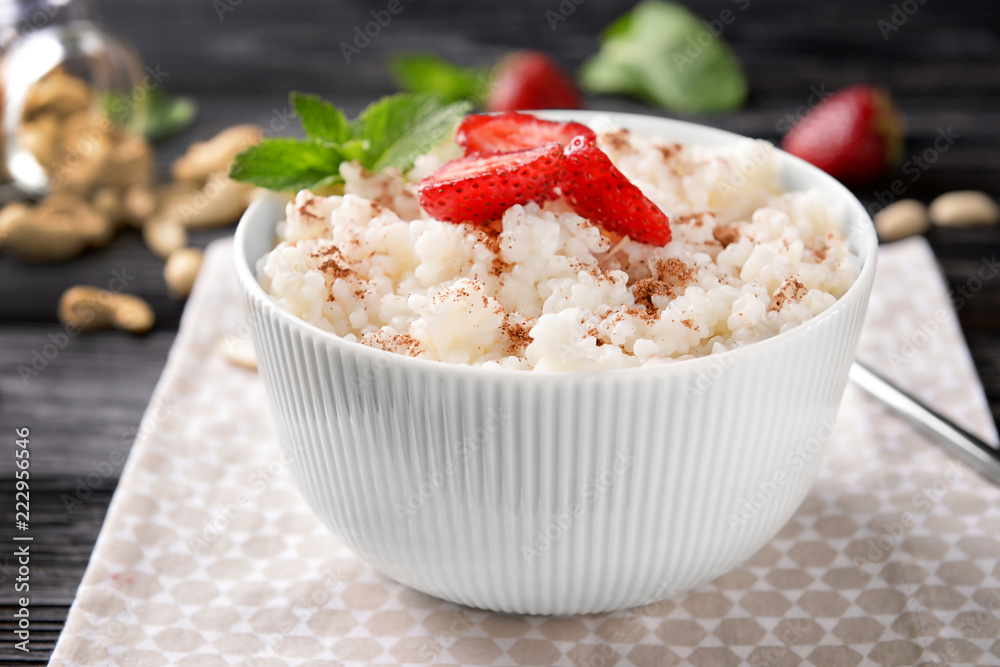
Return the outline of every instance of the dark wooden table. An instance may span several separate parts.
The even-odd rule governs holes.
[[[9,547],[0,552],[0,663],[45,662],[54,646],[102,522],[121,467],[114,464],[127,452],[173,339],[184,304],[167,297],[161,264],[130,231],[105,248],[57,266],[31,266],[0,255],[0,487],[3,491],[3,540],[8,546],[13,529],[14,427],[28,426],[32,429],[31,506],[31,654],[13,650],[14,569]],[[235,122],[283,123],[290,88],[322,93],[355,112],[374,97],[393,90],[382,62],[387,51],[428,49],[469,64],[489,63],[511,47],[544,48],[573,69],[595,49],[598,31],[632,3],[597,0],[561,0],[577,9],[552,31],[545,10],[559,11],[560,0],[481,3],[462,0],[402,1],[405,9],[348,65],[337,46],[386,2],[314,0],[214,0],[101,0],[97,3],[110,30],[136,44],[148,64],[159,67],[171,92],[195,95],[202,109],[197,125],[159,148],[163,168],[190,143]],[[750,136],[779,139],[782,119],[807,104],[815,90],[831,91],[862,80],[890,87],[909,122],[907,160],[923,158],[925,163],[856,193],[869,205],[898,178],[906,195],[928,201],[945,190],[974,188],[1000,198],[1000,4],[980,1],[900,0],[896,3],[863,1],[692,0],[689,4],[707,20],[734,9],[736,18],[723,32],[744,64],[753,91],[747,107],[738,113],[694,119]],[[126,291],[145,297],[157,310],[158,322],[151,334],[137,338],[111,331],[74,338],[39,375],[24,383],[16,371],[60,329],[54,314],[59,294],[71,284],[106,285],[114,269],[134,276]],[[995,417],[1000,416],[1000,280],[993,279],[971,296],[958,314]],[[1000,252],[1000,229],[933,230],[929,237],[952,288],[966,288],[983,260]],[[590,99],[593,108],[662,113],[623,99]],[[958,137],[945,152],[932,149],[938,131],[950,131]],[[197,246],[232,232],[226,229],[194,235]],[[77,495],[79,487],[91,493],[82,503],[67,506],[63,499]]]

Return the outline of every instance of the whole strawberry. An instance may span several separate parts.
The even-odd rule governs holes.
[[[886,175],[898,164],[903,142],[903,123],[898,111],[888,93],[882,89],[868,85],[855,85],[839,91],[823,101],[801,119],[788,133],[782,143],[782,148],[822,169],[845,184],[858,185],[872,182]]]
[[[582,107],[581,96],[572,78],[566,73],[547,55],[538,51],[525,50],[512,53],[504,58],[497,66],[491,88],[485,104],[486,111],[509,111],[543,109],[577,109]]]

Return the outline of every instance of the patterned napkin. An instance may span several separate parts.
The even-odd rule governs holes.
[[[262,385],[255,372],[230,364],[216,352],[225,334],[248,335],[232,273],[231,242],[218,242],[210,250],[169,360],[149,407],[53,659],[53,665],[309,665],[409,664],[635,666],[830,665],[1000,664],[1000,489],[950,459],[937,447],[853,387],[848,388],[828,457],[813,491],[782,532],[745,565],[683,597],[631,611],[582,617],[517,617],[463,608],[412,591],[372,571],[320,525],[298,494],[278,453]],[[933,257],[922,238],[885,247],[860,356],[992,442],[997,435]]]

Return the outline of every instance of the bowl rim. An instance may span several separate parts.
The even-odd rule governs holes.
[[[254,299],[291,326],[377,364],[396,364],[426,373],[532,382],[562,380],[619,379],[636,375],[652,377],[692,373],[718,365],[734,364],[738,357],[767,354],[784,342],[807,335],[840,312],[856,306],[856,302],[865,298],[873,282],[877,260],[878,241],[870,213],[849,189],[831,176],[813,165],[774,146],[781,175],[790,170],[798,170],[819,180],[821,191],[829,194],[831,200],[848,204],[841,214],[849,244],[862,262],[858,276],[845,293],[831,306],[818,315],[786,332],[740,347],[699,357],[644,366],[606,369],[550,370],[491,368],[412,357],[370,347],[358,342],[352,342],[303,320],[281,307],[263,290],[255,275],[258,258],[247,257],[248,240],[261,224],[272,231],[280,220],[260,222],[264,210],[289,201],[289,196],[265,191],[253,201],[240,219],[234,238],[237,280],[245,296]],[[549,110],[529,113],[553,120],[572,120],[586,124],[594,119],[609,118],[627,129],[637,125],[650,123],[660,126],[664,135],[691,134],[710,139],[714,145],[754,140],[740,134],[692,122],[651,115],[593,110]],[[861,224],[849,229],[847,223],[853,214],[860,216]],[[678,143],[705,145],[698,141],[676,139]]]

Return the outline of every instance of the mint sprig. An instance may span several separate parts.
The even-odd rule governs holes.
[[[492,69],[487,67],[465,67],[457,65],[435,55],[423,53],[401,53],[388,56],[388,68],[397,85],[403,90],[411,92],[431,92],[449,102],[465,100],[481,107],[488,95],[492,77]]]
[[[343,181],[338,169],[343,162],[355,160],[370,171],[380,171],[393,166],[404,172],[409,170],[418,156],[429,151],[442,142],[472,107],[466,102],[449,103],[432,94],[396,94],[373,102],[353,121],[349,121],[342,110],[314,95],[291,93],[291,103],[306,135],[305,139],[269,138],[237,155],[228,174],[235,180],[273,190],[294,191],[305,189],[323,189]]]
[[[580,73],[580,82],[585,91],[598,94],[619,94],[630,95],[681,113],[716,113],[739,109],[746,100],[748,84],[740,63],[722,37],[721,30],[702,20],[682,5],[662,0],[644,0],[608,27],[601,36],[601,48],[597,54],[585,62]]]
[[[344,112],[317,96],[292,91],[290,98],[291,104],[304,130],[309,137],[331,143],[341,143],[349,140],[351,136],[351,126]]]

